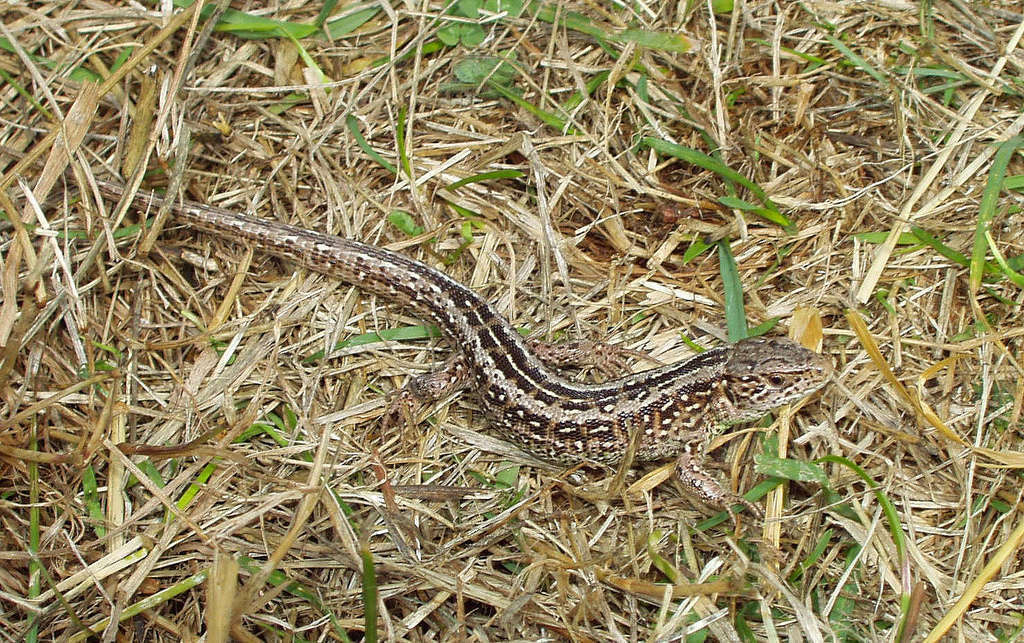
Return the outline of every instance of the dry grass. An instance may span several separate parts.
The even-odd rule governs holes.
[[[362,5],[335,9],[332,18],[356,15],[352,33],[283,35],[246,23],[256,12],[297,28],[315,23],[320,4],[292,2],[262,14],[261,3],[239,0],[224,18],[251,31],[248,39],[178,17],[92,2],[3,8],[3,208],[0,403],[3,457],[0,621],[4,638],[83,640],[89,627],[107,640],[360,639],[369,621],[384,640],[676,640],[688,631],[719,639],[913,639],[947,635],[979,641],[1011,638],[1022,630],[1021,514],[1022,296],[1013,270],[1023,268],[1022,161],[1008,141],[1021,131],[1022,22],[1019,2],[966,3],[757,3],[712,17],[704,5],[579,3],[556,15],[488,17],[456,47],[436,47],[442,5]],[[613,471],[568,472],[527,463],[486,433],[471,395],[446,401],[414,429],[380,431],[386,394],[447,356],[450,346],[431,339],[352,345],[309,360],[354,335],[423,327],[401,309],[226,241],[174,226],[148,237],[131,227],[139,215],[78,198],[89,177],[128,177],[142,166],[146,186],[181,185],[186,198],[395,247],[438,266],[483,294],[517,325],[547,337],[607,339],[670,361],[727,339],[720,252],[686,255],[696,242],[728,240],[750,327],[780,317],[780,333],[795,314],[823,326],[823,348],[838,368],[834,384],[760,433],[743,433],[714,452],[730,482],[747,491],[777,473],[798,477],[767,493],[767,520],[713,521],[670,479],[654,487],[638,470],[609,492]],[[723,195],[768,207],[723,171],[652,150],[650,138],[709,154],[765,191],[794,229],[717,202]],[[413,239],[386,219],[397,210],[427,232]],[[515,64],[487,76],[497,55],[512,55]],[[468,176],[485,179],[450,190],[445,187]]]

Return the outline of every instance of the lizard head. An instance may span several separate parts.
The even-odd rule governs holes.
[[[758,418],[770,409],[799,400],[822,387],[832,374],[832,366],[828,359],[788,339],[759,337],[744,339],[731,346],[723,374],[723,389],[732,407],[733,417],[729,418],[729,424]]]

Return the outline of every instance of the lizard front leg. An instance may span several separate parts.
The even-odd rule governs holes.
[[[677,459],[677,474],[681,482],[694,492],[696,496],[713,508],[726,510],[736,523],[737,518],[732,507],[736,504],[743,505],[752,512],[755,516],[762,517],[764,513],[756,505],[741,496],[726,489],[704,467],[701,458],[693,453],[691,444]]]

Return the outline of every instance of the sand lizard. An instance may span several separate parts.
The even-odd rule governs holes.
[[[432,267],[379,247],[200,204],[175,201],[170,209],[188,225],[230,240],[242,242],[383,297],[406,304],[434,322],[459,351],[442,371],[414,378],[406,389],[413,397],[434,399],[471,386],[480,398],[482,409],[497,431],[545,460],[566,464],[589,463],[619,464],[635,440],[635,461],[650,461],[677,457],[679,478],[707,503],[722,508],[736,501],[756,510],[751,503],[726,490],[702,467],[704,452],[711,437],[727,425],[755,419],[771,409],[798,400],[824,386],[833,369],[828,359],[785,338],[753,338],[703,352],[685,361],[599,383],[578,383],[551,369],[531,348],[531,344],[478,294]],[[159,208],[165,199],[140,192],[132,197],[136,205]],[[114,183],[96,183],[107,197],[122,198],[125,190]],[[557,349],[544,359],[557,356]]]

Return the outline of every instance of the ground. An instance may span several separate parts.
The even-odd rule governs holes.
[[[9,639],[196,640],[644,640],[1006,640],[1024,628],[1020,571],[1024,289],[1021,9],[1018,2],[533,3],[511,0],[346,5],[239,0],[196,10],[166,3],[8,3],[2,9],[0,400],[0,624]],[[388,398],[412,376],[441,365],[453,348],[402,306],[235,243],[96,196],[93,180],[107,180],[392,248],[440,269],[484,296],[519,329],[541,339],[610,341],[667,363],[751,334],[789,334],[827,355],[836,368],[832,382],[800,404],[731,430],[713,445],[720,478],[764,509],[732,520],[686,495],[667,463],[626,470],[557,468],[531,460],[488,430],[472,394],[442,400],[419,423],[383,424]]]

